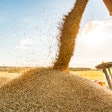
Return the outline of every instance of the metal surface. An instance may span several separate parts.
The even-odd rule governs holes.
[[[104,68],[103,71],[105,75],[106,83],[108,87],[108,88],[112,90],[112,80],[110,76],[111,75],[107,73],[109,72],[105,69],[107,68]]]
[[[97,69],[109,68],[112,67],[112,62],[106,62],[108,63],[103,63],[96,66]]]
[[[102,69],[103,70],[106,82],[108,88],[112,90],[112,72],[111,74],[112,70],[111,72],[112,66],[112,62],[106,62],[108,63],[103,63],[96,66],[97,69]]]

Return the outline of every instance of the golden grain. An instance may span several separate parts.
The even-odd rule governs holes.
[[[23,74],[22,76],[3,86],[0,90],[0,112],[112,112],[112,92],[109,90],[98,85],[91,81],[69,73],[59,71],[44,69],[38,70],[40,69],[36,70],[32,70],[27,73]]]
[[[76,2],[72,10],[70,11],[72,12],[67,13],[69,14],[65,16],[63,21],[64,21],[62,25],[62,28],[60,28],[60,40],[59,38],[60,43],[59,46],[60,44],[59,49],[59,54],[54,64],[54,67],[53,68],[57,70],[62,70],[66,71],[68,70],[68,66],[71,58],[73,54],[75,43],[76,37],[80,26],[80,22],[88,0],[76,0]]]

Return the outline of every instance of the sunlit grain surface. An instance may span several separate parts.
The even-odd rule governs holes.
[[[18,77],[19,75],[20,77],[20,73],[12,73],[4,72],[0,72],[0,87],[10,81]]]

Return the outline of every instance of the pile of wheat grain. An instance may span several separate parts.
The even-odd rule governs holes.
[[[0,90],[0,112],[112,112],[112,92],[107,89],[104,88],[99,85],[95,84],[95,83],[69,73],[59,72],[61,71],[48,70],[44,69],[42,70],[32,70],[27,73],[26,73],[17,79],[14,80],[6,85],[3,86]]]
[[[4,85],[5,84],[10,81],[10,79],[5,77],[0,77],[0,87]]]

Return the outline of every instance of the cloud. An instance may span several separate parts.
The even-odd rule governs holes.
[[[111,37],[112,39],[112,20],[108,20],[104,21],[92,21],[88,23],[87,23],[80,36],[81,36],[81,39],[86,42],[88,41],[89,43],[93,43],[94,41],[94,44],[99,42],[103,42],[103,40],[106,40]]]
[[[29,48],[30,47],[35,44],[35,41],[32,39],[29,38],[21,40],[19,44],[16,48],[17,49],[25,50]]]
[[[112,20],[107,20],[103,21],[92,21],[86,24],[85,28],[83,30],[80,34],[77,39],[77,47],[76,45],[74,60],[77,56],[79,58],[73,62],[78,63],[80,59],[80,65],[81,63],[84,64],[88,64],[89,66],[91,65],[95,66],[95,64],[99,64],[97,63],[102,61],[100,60],[107,61],[111,59],[112,61],[112,52],[111,54],[112,48]],[[89,58],[89,62],[88,60]],[[86,61],[83,61],[84,60]]]
[[[95,31],[99,31],[100,33],[106,33],[106,32],[111,33],[110,31],[112,31],[112,19],[111,20],[106,20],[106,21],[92,21],[86,24],[86,25],[83,31],[83,35],[89,34],[87,34],[94,31],[95,32]],[[109,31],[109,32],[108,32]]]
[[[20,41],[20,45],[27,46],[33,45],[35,43],[34,40],[28,38]]]
[[[89,32],[93,30],[95,30],[98,25],[99,22],[97,21],[91,21],[93,22],[88,22],[85,27],[83,31],[83,33],[87,34]]]

